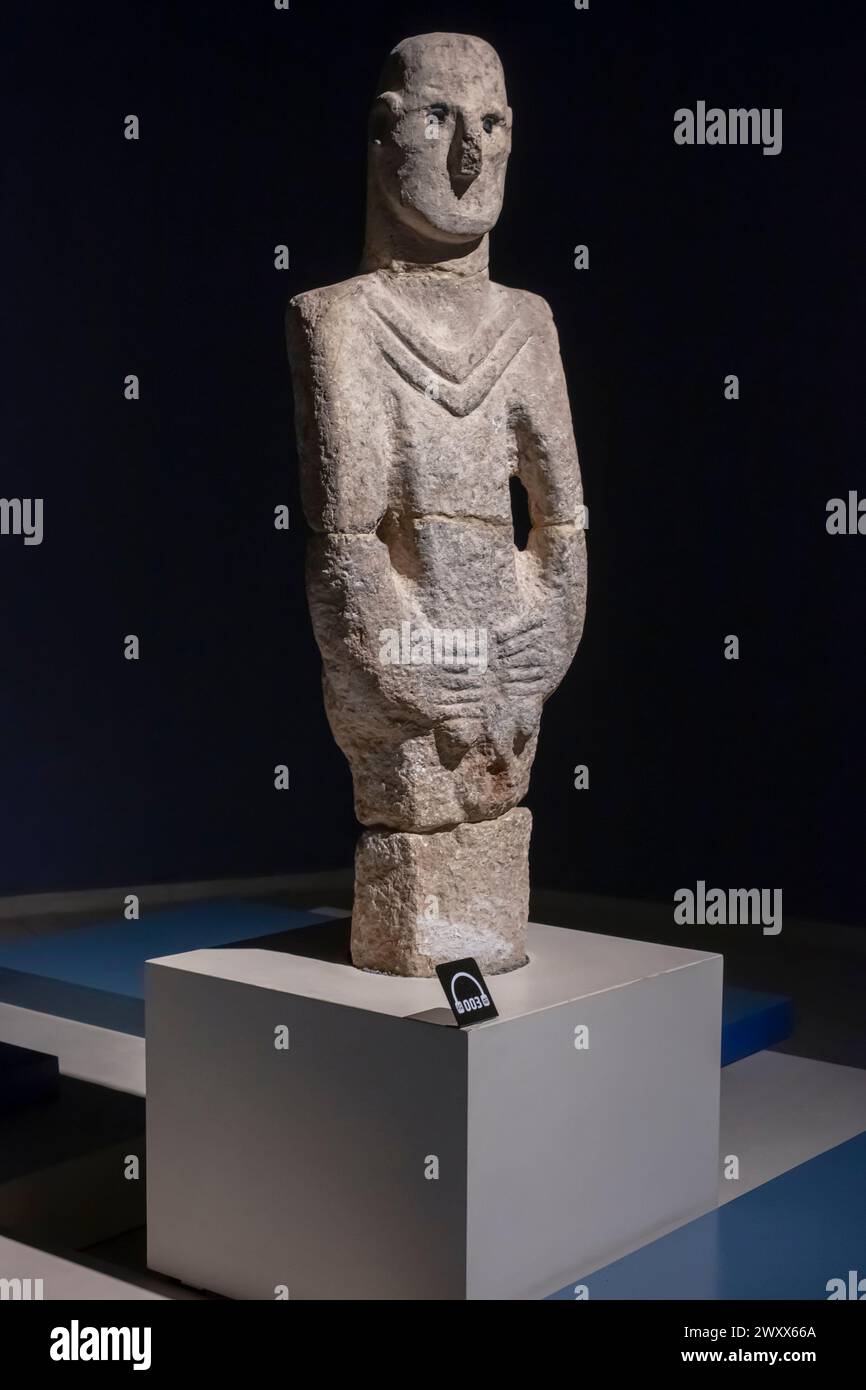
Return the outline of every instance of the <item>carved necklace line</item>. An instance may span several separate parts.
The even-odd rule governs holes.
[[[463,386],[473,374],[488,361],[505,338],[519,328],[519,320],[508,312],[507,307],[486,324],[480,325],[467,348],[448,349],[435,344],[423,333],[411,332],[399,310],[391,318],[377,306],[372,304],[368,307],[377,319],[418,361],[444,379],[450,381],[456,386]],[[464,371],[448,364],[447,358],[458,358],[465,353],[471,357],[474,345],[480,336],[483,340],[484,353]]]

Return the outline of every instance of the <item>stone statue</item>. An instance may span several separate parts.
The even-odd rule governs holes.
[[[308,550],[308,598],[324,669],[324,695],[331,731],[352,766],[357,817],[365,827],[356,855],[351,957],[359,968],[399,975],[430,975],[441,962],[472,955],[489,974],[525,964],[531,813],[518,805],[527,791],[543,703],[561,681],[575,653],[584,621],[586,568],[579,470],[557,337],[549,306],[538,296],[490,282],[487,235],[500,216],[512,123],[500,60],[489,44],[475,37],[438,33],[405,39],[386,60],[370,119],[366,242],[361,273],[348,281],[301,294],[288,306],[287,333],[294,388],[304,510],[313,533]],[[509,480],[516,477],[526,490],[531,528],[525,549],[516,547]]]

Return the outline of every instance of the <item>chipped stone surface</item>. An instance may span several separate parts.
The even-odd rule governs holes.
[[[438,963],[471,955],[489,975],[511,970],[526,963],[526,927],[529,895],[528,850],[532,814],[525,808],[517,808],[500,817],[425,834],[367,831],[361,836],[355,856],[355,905],[352,924],[352,955],[356,966],[403,975],[429,976]]]
[[[584,622],[586,568],[579,470],[556,332],[548,305],[536,295],[495,284],[488,275],[488,233],[500,216],[512,118],[498,56],[482,39],[434,33],[403,41],[386,61],[370,120],[367,236],[361,273],[348,281],[300,295],[288,306],[287,335],[294,382],[303,502],[312,537],[308,550],[307,587],[314,630],[323,659],[325,704],[332,729],[352,768],[357,818],[377,833],[359,848],[352,947],[356,964],[403,975],[470,952],[467,943],[483,937],[490,971],[518,964],[527,909],[519,873],[511,906],[490,890],[483,828],[495,851],[527,789],[543,705],[570,666]],[[441,929],[439,948],[409,929],[401,892],[423,899],[423,874],[439,875],[436,853],[469,826],[480,830],[456,859],[466,876],[459,930]],[[526,489],[532,529],[525,550],[515,547],[510,489],[513,477]],[[367,874],[374,863],[392,866],[392,890]],[[488,904],[499,902],[501,942],[498,950]],[[405,848],[426,835],[438,851]]]

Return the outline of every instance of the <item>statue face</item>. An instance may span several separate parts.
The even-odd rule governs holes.
[[[407,40],[391,55],[398,60],[385,72],[398,77],[399,84],[379,95],[372,116],[371,174],[385,205],[396,218],[422,236],[457,245],[480,238],[496,224],[502,205],[506,167],[511,145],[511,112],[508,107],[501,64],[493,49],[481,40],[459,35],[436,35]]]

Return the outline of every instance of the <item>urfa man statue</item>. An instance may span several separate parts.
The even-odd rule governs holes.
[[[313,535],[308,551],[308,597],[324,668],[324,696],[331,730],[352,766],[357,817],[366,828],[356,852],[352,955],[356,967],[398,975],[431,975],[437,964],[472,955],[489,974],[511,970],[526,963],[531,813],[518,805],[527,791],[543,703],[564,677],[580,639],[585,603],[585,556],[579,471],[555,326],[546,301],[491,282],[488,269],[488,234],[500,215],[512,123],[498,54],[478,37],[431,33],[401,41],[386,62],[370,118],[367,232],[361,273],[347,281],[299,295],[288,307],[288,340],[294,383],[303,502]],[[524,550],[516,547],[509,482],[516,475],[527,491],[531,530]]]

